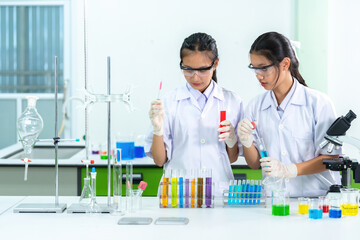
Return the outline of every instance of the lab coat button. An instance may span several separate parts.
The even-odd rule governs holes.
[[[201,139],[200,142],[203,144],[206,142],[205,139]]]
[[[279,126],[280,131],[281,130],[285,127],[281,124]]]
[[[206,117],[205,116],[204,114],[201,114],[201,117],[202,119]]]
[[[281,153],[283,156],[286,155],[286,151],[282,151]]]

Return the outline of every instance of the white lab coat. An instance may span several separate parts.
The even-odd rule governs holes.
[[[212,171],[213,182],[215,182],[215,196],[221,196],[224,189],[228,188],[229,181],[234,179],[226,149],[225,143],[218,141],[219,132],[217,131],[220,121],[220,110],[226,110],[227,118],[235,128],[243,117],[244,110],[242,101],[238,95],[219,86],[214,81],[214,88],[208,99],[202,113],[196,100],[185,86],[176,89],[168,94],[163,100],[165,112],[164,127],[164,133],[163,137],[166,149],[168,161],[164,164],[164,169],[169,175],[171,169],[180,169],[184,170],[210,168]],[[146,156],[152,157],[151,152],[152,136],[152,125],[146,138],[145,149]],[[242,154],[242,146],[238,143],[240,154]]]
[[[258,122],[257,131],[258,135],[264,139],[264,143],[270,157],[278,159],[284,164],[299,163],[315,158],[321,154],[325,155],[328,154],[326,149],[320,149],[319,145],[322,141],[327,130],[336,118],[334,107],[330,99],[324,94],[304,86],[295,79],[296,89],[287,106],[281,119],[278,115],[274,101],[271,97],[271,91],[268,91],[256,97],[250,102],[245,111],[245,115],[249,120]],[[305,196],[311,197],[316,196],[325,195],[331,184],[340,184],[340,176],[338,172],[328,170],[323,172],[315,174],[298,176],[289,180],[285,184],[292,197]],[[341,154],[341,150],[334,150],[332,155]],[[267,188],[267,195],[271,197],[271,192]]]

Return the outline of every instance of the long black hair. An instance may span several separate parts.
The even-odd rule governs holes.
[[[205,33],[194,33],[185,39],[181,47],[180,52],[180,57],[182,61],[184,57],[187,53],[186,48],[187,50],[196,51],[208,51],[212,53],[208,56],[214,63],[218,58],[218,51],[217,47],[216,42],[211,36]],[[216,82],[217,82],[216,69],[213,72],[212,79]]]
[[[278,67],[280,62],[287,56],[291,61],[289,70],[292,76],[298,80],[302,85],[307,86],[304,80],[299,71],[299,62],[297,58],[290,42],[285,36],[279,33],[275,32],[268,32],[261,35],[256,39],[252,45],[250,50],[250,54],[254,54],[261,55],[265,57]]]

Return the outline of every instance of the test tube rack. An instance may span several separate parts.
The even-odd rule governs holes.
[[[225,190],[223,193],[223,203],[224,207],[266,207],[266,194],[264,190],[263,186],[259,180],[244,180],[238,185],[237,180],[233,180],[233,184],[229,184],[229,190]]]
[[[214,208],[214,197],[215,183],[211,182],[212,183],[206,182],[206,178],[195,178],[191,179],[178,177],[175,182],[172,178],[170,181],[165,177],[160,183],[159,206],[161,208]]]

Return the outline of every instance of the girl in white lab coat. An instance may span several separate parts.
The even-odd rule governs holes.
[[[245,111],[245,117],[238,126],[237,133],[243,146],[244,156],[249,166],[254,169],[262,167],[266,175],[289,179],[285,184],[291,196],[314,196],[325,195],[331,184],[340,184],[339,172],[328,171],[322,163],[322,158],[335,158],[339,155],[328,155],[325,149],[319,147],[327,130],[336,118],[335,110],[331,101],[326,95],[308,87],[298,70],[299,63],[291,44],[287,38],[277,32],[268,32],[258,37],[252,45],[250,51],[250,63],[249,68],[254,70],[257,79],[266,92],[256,97],[250,102]],[[253,134],[253,127],[251,122],[257,122],[256,131],[259,137],[263,138],[269,157],[261,158]],[[336,150],[333,154],[340,154],[342,150]],[[268,189],[266,194],[271,194]]]
[[[212,169],[212,176],[215,183],[215,194],[219,195],[227,186],[233,175],[230,164],[237,160],[241,146],[236,136],[234,128],[243,117],[243,106],[242,101],[238,95],[217,85],[216,71],[219,61],[216,41],[210,36],[204,33],[195,33],[184,40],[180,50],[180,68],[186,80],[186,85],[176,89],[168,94],[163,99],[152,101],[149,114],[152,125],[146,140],[145,149],[146,154],[154,159],[155,164],[164,167],[165,172],[170,173],[170,169],[188,170],[192,169],[199,170],[204,168]],[[226,120],[221,123],[224,127],[220,127],[220,110],[226,110]]]

